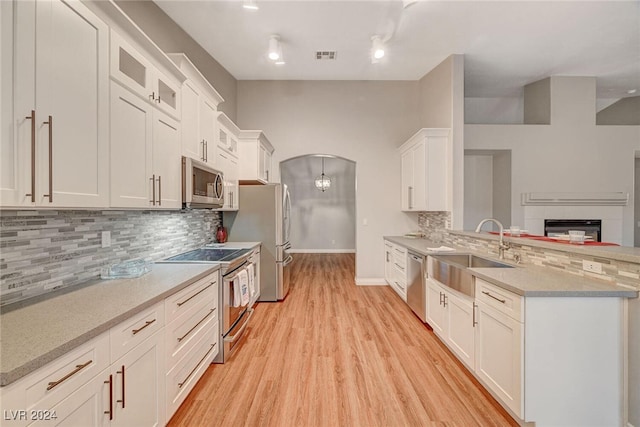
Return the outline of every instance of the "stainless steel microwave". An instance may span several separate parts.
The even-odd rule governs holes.
[[[215,170],[205,163],[198,160],[182,156],[182,202],[184,208],[222,208],[224,204],[224,184],[222,172]]]

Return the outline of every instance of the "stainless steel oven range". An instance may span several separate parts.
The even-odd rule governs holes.
[[[243,274],[252,275],[255,282],[259,276],[259,250],[210,247],[205,247],[180,254],[166,259],[160,262],[167,263],[220,263],[221,283],[219,290],[220,311],[221,315],[220,346],[221,350],[214,361],[216,363],[225,363],[233,354],[245,333],[250,320],[253,314],[253,306],[259,295],[259,284],[255,294],[249,296],[248,302],[243,302],[239,295],[240,282]]]

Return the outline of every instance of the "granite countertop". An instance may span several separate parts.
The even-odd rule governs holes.
[[[32,372],[111,328],[141,311],[153,305],[198,280],[219,269],[218,264],[154,264],[151,272],[135,279],[97,280],[77,290],[59,295],[13,310],[8,310],[0,316],[0,386],[5,386]]]
[[[638,291],[634,290],[605,281],[530,265],[516,265],[507,261],[498,260],[515,267],[513,268],[471,268],[470,271],[476,276],[511,292],[527,297],[615,297],[638,298]],[[422,255],[435,255],[439,253],[472,253],[488,259],[495,259],[495,257],[482,253],[477,253],[466,248],[451,246],[456,252],[446,252],[430,250],[429,248],[437,248],[441,245],[425,239],[396,236],[384,236],[384,239],[403,246]]]

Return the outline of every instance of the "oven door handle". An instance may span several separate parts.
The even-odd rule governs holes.
[[[254,312],[254,310],[250,308],[246,310],[248,314],[245,321],[238,331],[237,331],[235,335],[225,337],[222,341],[230,343],[234,342],[241,337],[249,322]]]
[[[293,256],[291,255],[289,255],[285,260],[283,263],[283,267],[285,267],[289,265],[293,260]]]
[[[234,281],[239,275],[242,271],[246,271],[248,267],[248,262],[246,261],[238,267],[234,270],[233,269],[233,274],[229,276],[223,276],[223,280],[226,284],[227,283]]]

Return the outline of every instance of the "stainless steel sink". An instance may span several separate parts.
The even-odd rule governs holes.
[[[448,255],[436,255],[435,257],[447,263],[460,265],[464,267],[477,268],[512,268],[512,266],[504,263],[484,258],[469,254],[452,254]]]
[[[434,255],[429,258],[429,271],[430,277],[447,286],[471,297],[475,297],[475,289],[473,276],[469,268],[514,268],[511,265],[469,254],[451,254],[447,255]]]

